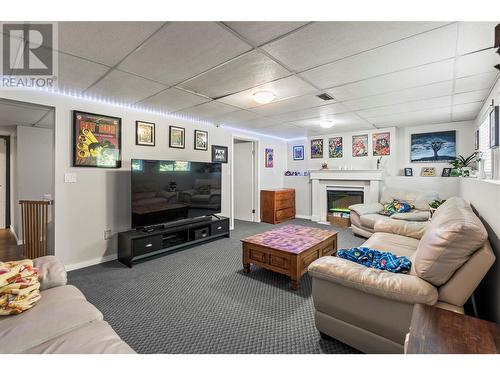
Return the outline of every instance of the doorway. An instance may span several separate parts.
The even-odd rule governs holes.
[[[258,221],[258,174],[256,158],[258,146],[257,140],[234,137],[233,142],[233,212],[232,219],[234,227],[234,220],[238,220],[250,222]]]
[[[10,193],[9,189],[10,185],[10,137],[6,136],[0,135],[0,229],[4,229],[10,226]]]

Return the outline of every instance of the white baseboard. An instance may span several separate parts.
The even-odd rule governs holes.
[[[296,214],[295,217],[301,219],[311,220],[311,216],[305,215],[300,215]]]
[[[112,254],[107,256],[96,258],[81,262],[72,264],[66,265],[65,266],[66,271],[70,271],[95,265],[98,264],[103,263],[117,259],[117,254]]]
[[[18,239],[17,234],[15,230],[15,227],[12,225],[10,225],[10,228],[9,228],[12,234],[14,235],[16,242],[18,245],[22,245],[23,244],[21,239]]]

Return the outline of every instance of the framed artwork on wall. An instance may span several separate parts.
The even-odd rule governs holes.
[[[304,146],[293,146],[292,152],[293,156],[293,160],[304,160]]]
[[[200,150],[207,151],[208,149],[208,131],[194,130],[194,149],[196,150]]]
[[[185,147],[185,129],[180,127],[173,126],[169,126],[169,147],[172,148],[177,148],[184,149]]]
[[[452,168],[443,168],[441,177],[450,177],[451,175]]]
[[[73,111],[73,167],[121,168],[121,118],[97,114],[78,111]]]
[[[364,157],[368,156],[368,137],[367,133],[362,135],[353,135],[352,138],[352,156],[355,157]]]
[[[421,170],[421,176],[428,177],[432,177],[436,176],[436,168],[434,167],[423,167]]]
[[[411,168],[404,168],[404,175],[407,176],[413,176],[413,169]]]
[[[390,155],[390,132],[385,132],[381,133],[376,133],[372,134],[372,138],[373,156],[383,156]]]
[[[311,159],[314,159],[323,158],[323,139],[312,139],[311,142]]]
[[[273,156],[274,152],[273,149],[267,148],[265,150],[265,167],[268,168],[273,168],[274,154]]]
[[[156,124],[142,121],[136,121],[136,145],[149,146],[155,146],[155,125]]]
[[[328,142],[329,148],[329,158],[342,158],[343,156],[343,138],[341,137],[331,137],[333,138],[329,138]]]
[[[212,162],[223,163],[227,163],[228,161],[228,147],[224,146],[212,145]]]
[[[499,106],[494,106],[491,111],[489,115],[490,127],[490,148],[495,148],[499,147]]]
[[[451,131],[446,131],[426,133],[412,134],[411,135],[410,161],[413,163],[435,163],[437,162],[444,163],[452,161],[456,159],[456,130]]]

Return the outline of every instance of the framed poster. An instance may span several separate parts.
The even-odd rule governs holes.
[[[362,135],[353,135],[352,138],[352,156],[355,157],[363,157],[368,156],[368,137],[367,133]]]
[[[212,145],[212,162],[223,163],[227,163],[228,161],[228,147],[224,146],[222,146]]]
[[[268,168],[273,168],[273,159],[274,161],[273,153],[274,153],[273,149],[267,148],[265,150],[265,167]]]
[[[489,115],[490,125],[490,148],[495,148],[499,147],[499,106],[494,106]]]
[[[172,148],[181,148],[181,149],[185,148],[185,129],[180,127],[173,126],[169,126],[169,147]]]
[[[411,134],[410,162],[415,163],[449,162],[456,159],[456,130],[451,131],[446,131],[426,133]]]
[[[311,157],[312,159],[323,158],[323,139],[312,139],[311,142]]]
[[[293,154],[293,160],[304,160],[304,146],[293,146],[293,150],[292,148]]]
[[[423,167],[421,170],[421,176],[428,177],[432,177],[436,176],[436,168],[434,167]]]
[[[73,111],[73,167],[121,168],[121,118],[97,114],[78,111]]]
[[[411,168],[404,168],[404,175],[407,176],[413,176],[413,169]]]
[[[194,149],[196,150],[200,150],[207,151],[208,149],[208,131],[194,130]]]
[[[332,137],[334,138],[329,138],[328,142],[329,146],[329,158],[342,158],[343,156],[343,138],[341,137]]]
[[[147,122],[140,121],[136,121],[136,145],[151,146],[155,146],[155,124]]]
[[[384,132],[382,133],[376,133],[372,134],[372,136],[373,156],[383,156],[390,155],[390,132]]]
[[[452,168],[443,168],[442,173],[442,177],[450,177],[451,175]]]

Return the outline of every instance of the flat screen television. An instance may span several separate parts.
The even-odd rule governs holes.
[[[131,197],[132,227],[136,228],[171,222],[183,219],[195,218],[220,213],[221,209],[221,188],[222,176],[220,163],[185,161],[163,160],[153,160],[131,159]]]

